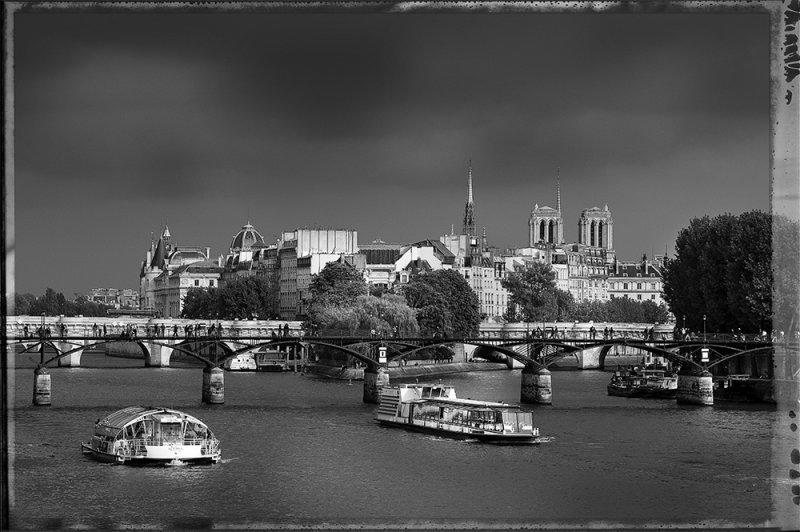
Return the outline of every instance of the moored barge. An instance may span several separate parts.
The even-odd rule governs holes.
[[[622,370],[614,372],[611,381],[607,386],[607,393],[611,396],[647,398],[675,399],[677,394],[677,375],[668,373],[665,369],[656,368]]]

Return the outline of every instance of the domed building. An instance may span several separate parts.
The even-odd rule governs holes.
[[[231,254],[238,252],[246,251],[251,249],[253,245],[257,243],[264,244],[264,239],[260,232],[255,229],[248,221],[233,238],[231,243],[230,250]]]
[[[222,278],[223,282],[242,275],[250,275],[256,270],[271,266],[275,267],[274,263],[277,258],[275,251],[276,247],[265,244],[263,236],[249,221],[233,236],[230,246],[230,253],[225,257],[220,257],[221,264],[225,264]]]

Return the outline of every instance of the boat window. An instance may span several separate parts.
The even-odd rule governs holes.
[[[431,395],[431,387],[423,387],[422,397],[430,397]]]
[[[160,423],[161,432],[161,436],[164,441],[176,441],[182,439],[181,422],[175,423]]]

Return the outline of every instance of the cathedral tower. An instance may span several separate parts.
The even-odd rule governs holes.
[[[608,250],[613,250],[613,219],[607,203],[602,210],[597,207],[593,207],[582,211],[578,223],[578,227],[579,243],[592,247],[602,248]]]
[[[556,199],[556,209],[548,206],[539,207],[538,202],[531,212],[529,220],[529,245],[533,246],[541,243],[558,245],[564,243],[563,230],[563,220],[561,212],[560,173],[560,168],[557,176]]]

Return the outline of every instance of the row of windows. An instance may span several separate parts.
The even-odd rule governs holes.
[[[636,297],[637,300],[641,300],[643,299],[642,294],[637,294]],[[652,294],[651,294],[649,298],[651,300],[656,300],[656,295]],[[627,298],[633,299],[631,298],[633,297],[629,297],[629,294],[625,294],[620,297]],[[611,294],[609,298],[615,298],[615,294]]]
[[[620,288],[625,290],[629,289],[629,284],[631,290],[635,284],[635,289],[639,290],[643,289],[643,284],[645,289],[654,290],[658,290],[658,283],[641,283],[643,282],[633,283],[628,283],[610,282],[610,289],[620,289]]]

